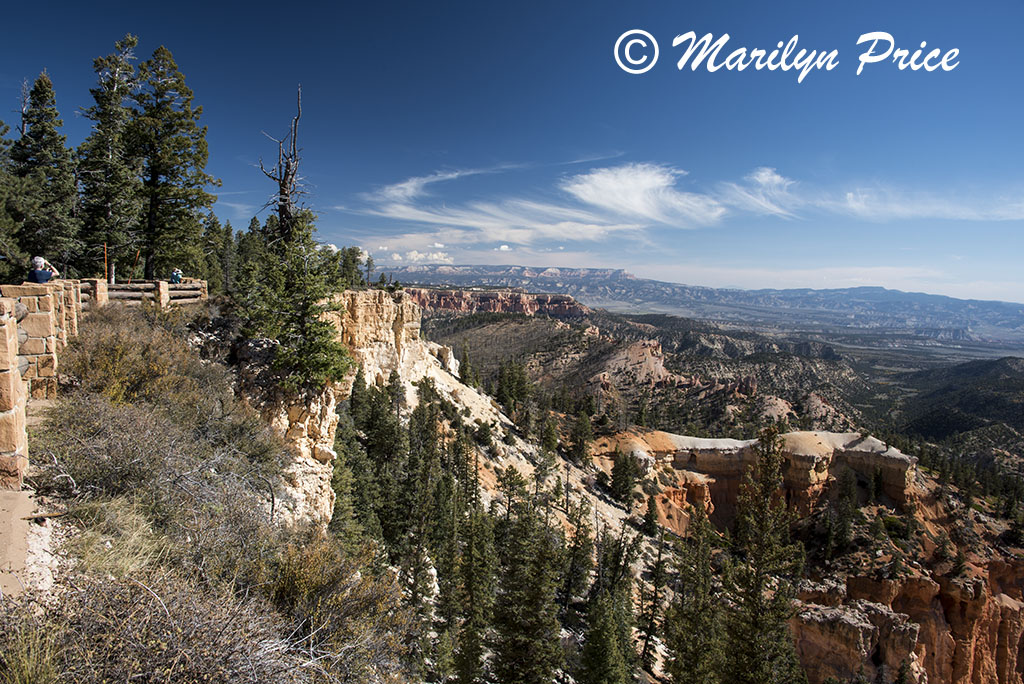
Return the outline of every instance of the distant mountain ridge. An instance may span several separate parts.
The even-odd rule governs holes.
[[[386,269],[402,282],[461,287],[514,287],[536,292],[569,294],[588,306],[629,313],[658,312],[710,320],[801,329],[813,327],[905,332],[949,342],[974,341],[1016,345],[1024,343],[1024,304],[994,301],[966,300],[940,295],[906,292],[878,287],[863,287],[832,289],[783,289],[740,290],[695,286],[638,278],[623,269],[556,268],[474,265],[417,265]]]

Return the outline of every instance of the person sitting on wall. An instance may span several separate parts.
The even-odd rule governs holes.
[[[172,272],[169,282],[173,284],[180,284],[182,281],[183,273],[180,269],[176,268]]]
[[[59,277],[59,272],[47,260],[40,256],[37,256],[32,259],[32,266],[27,278],[28,282],[41,284],[47,282],[52,278]]]

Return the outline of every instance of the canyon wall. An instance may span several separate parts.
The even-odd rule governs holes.
[[[397,372],[405,393],[405,405],[411,409],[417,402],[416,382],[430,379],[440,395],[467,409],[469,420],[504,425],[510,424],[493,400],[458,380],[458,364],[449,348],[424,340],[420,335],[421,310],[410,295],[404,291],[361,290],[341,292],[323,317],[333,325],[370,385],[383,385],[393,371]],[[344,381],[315,393],[298,396],[278,390],[271,374],[264,375],[270,364],[272,347],[251,342],[238,352],[242,367],[242,386],[247,399],[286,441],[289,451],[275,495],[276,511],[282,523],[289,527],[326,526],[333,512],[335,495],[331,488],[338,403],[348,398],[355,375],[355,368]]]
[[[823,493],[827,480],[848,468],[869,481],[879,470],[884,493],[901,506],[909,500],[916,460],[874,438],[857,433],[794,432],[783,435],[783,449],[786,460],[784,479],[787,502],[798,515],[807,515]],[[612,455],[617,448],[642,460],[652,458],[655,462],[669,465],[677,472],[699,473],[706,476],[701,485],[707,487],[714,505],[713,521],[722,528],[730,525],[735,514],[735,504],[745,469],[755,461],[757,440],[711,439],[691,437],[658,431],[627,432],[596,440],[592,449],[595,455]]]
[[[555,318],[580,318],[590,313],[589,309],[568,295],[546,294],[532,294],[519,289],[483,290],[458,290],[427,288],[407,288],[406,291],[412,300],[426,312],[437,311],[463,313],[489,312],[496,313],[516,313],[530,315],[542,314]]]

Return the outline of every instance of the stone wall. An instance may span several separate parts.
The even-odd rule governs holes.
[[[106,305],[108,301],[107,281],[101,279],[81,279],[80,301],[83,311],[91,310]]]
[[[26,387],[22,380],[19,365],[18,325],[17,320],[18,304],[14,299],[1,298],[0,303],[0,490],[17,490],[21,489],[24,472],[28,462],[28,447],[25,423],[25,411],[27,399]]]
[[[20,490],[28,458],[28,444],[26,428],[26,404],[33,399],[55,399],[57,395],[57,379],[58,353],[78,332],[82,309],[82,284],[76,280],[57,280],[44,284],[0,285],[0,489]]]
[[[22,379],[31,398],[46,399],[56,398],[57,351],[65,345],[67,340],[67,314],[65,306],[63,285],[48,283],[42,284],[0,285],[0,295],[17,301],[24,309],[18,321],[18,359]]]

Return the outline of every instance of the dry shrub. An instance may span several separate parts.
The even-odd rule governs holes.
[[[253,411],[234,395],[232,373],[223,365],[203,360],[186,342],[187,319],[181,312],[113,306],[95,311],[83,324],[79,336],[62,354],[61,369],[84,394],[98,394],[116,405],[150,403],[158,405],[179,425],[195,432],[195,438],[220,447],[229,447],[250,460],[270,462],[284,449],[281,442]]]
[[[371,554],[351,555],[345,552],[336,538],[313,532],[305,538],[294,540],[285,548],[270,589],[271,596],[282,611],[292,616],[296,632],[304,636],[310,653],[315,655],[326,671],[347,681],[383,683],[401,681],[402,663],[410,633],[416,627],[411,614],[402,602],[400,587],[393,577],[377,577],[366,571],[372,566]]]
[[[153,320],[142,311],[120,306],[109,306],[94,311],[82,326],[79,335],[62,355],[61,366],[64,373],[74,376],[86,391],[98,393],[119,404],[159,396],[161,387],[171,384],[182,384],[195,387],[204,374],[203,365],[182,340],[167,329],[154,324]]]
[[[67,682],[94,684],[110,682],[177,683],[310,682],[317,668],[306,666],[295,644],[281,637],[283,625],[273,611],[255,601],[240,601],[229,595],[202,589],[177,576],[141,580],[77,579],[74,585],[64,587],[59,602],[5,601],[0,605],[0,620],[6,627],[0,638],[0,681]],[[21,644],[41,641],[46,643],[45,655],[24,656]],[[17,679],[30,663],[39,679]]]
[[[90,505],[78,508],[84,527],[99,526],[83,542],[88,550],[92,541],[118,540],[115,553],[104,555],[101,550],[88,554],[90,562],[125,572],[157,553],[164,561],[206,579],[226,579],[243,584],[255,581],[274,544],[269,518],[271,494],[265,465],[252,463],[244,450],[246,436],[233,445],[218,445],[197,437],[195,431],[174,422],[164,409],[148,404],[116,406],[98,395],[80,394],[58,403],[50,412],[36,443],[40,471],[33,482],[41,492],[58,494],[71,501]],[[154,549],[150,533],[141,530],[146,520],[163,540],[164,548]],[[248,435],[249,442],[260,440]]]

